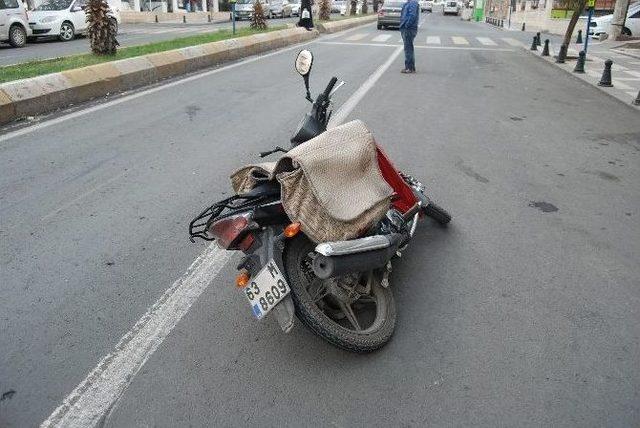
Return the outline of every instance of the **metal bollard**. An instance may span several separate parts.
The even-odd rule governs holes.
[[[556,63],[565,63],[568,48],[567,45],[563,44],[562,44],[559,51],[556,61]]]
[[[183,23],[186,23],[186,15],[183,15]]]
[[[155,18],[155,23],[156,23],[160,22],[158,20],[158,16],[156,13]]]
[[[637,96],[635,100],[633,101],[633,105],[640,106],[640,91],[639,91]]]
[[[585,59],[586,55],[584,51],[585,50],[583,50],[579,52],[579,56],[577,62],[573,71],[576,73],[585,73],[585,68],[584,70],[585,64]]]
[[[525,27],[525,22],[523,22],[522,25],[522,31],[525,31],[526,25]]]
[[[613,62],[613,61],[609,59],[605,61],[605,68],[604,68],[602,76],[599,82],[598,81],[598,86],[607,87],[613,87],[612,80],[612,74],[611,70]]]
[[[541,37],[540,32],[537,32],[536,35],[536,40],[537,46],[541,46]]]
[[[212,18],[211,14],[208,14],[208,22],[210,23],[212,22]]]
[[[581,44],[583,43],[582,34],[582,30],[578,30],[578,36],[577,34],[576,44]]]
[[[532,42],[530,49],[532,51],[537,51],[537,41],[536,36],[534,36]]]
[[[549,47],[549,39],[546,39],[544,43],[544,47],[541,56],[550,56]]]

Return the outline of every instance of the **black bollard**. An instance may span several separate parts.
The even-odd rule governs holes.
[[[562,44],[559,51],[556,61],[556,63],[565,63],[566,58],[567,54],[567,49],[568,49],[567,45],[563,44]]]
[[[536,42],[537,46],[541,46],[541,37],[540,32],[537,32],[536,35]]]
[[[155,18],[155,23],[156,23],[160,22],[158,20],[158,16],[156,13]]]
[[[640,91],[639,91],[637,96],[635,100],[633,101],[633,105],[640,106]]]
[[[525,27],[525,22],[523,22],[522,25],[522,31],[525,31],[526,25]]]
[[[612,80],[612,76],[611,69],[613,62],[613,61],[609,59],[605,61],[605,67],[601,78],[599,82],[598,83],[599,86],[608,87],[613,87]]]
[[[532,42],[530,49],[532,51],[537,51],[537,41],[536,36],[534,36]]]
[[[585,64],[585,59],[586,55],[584,51],[579,51],[579,56],[577,62],[573,71],[576,73],[585,73],[585,68],[584,70]]]
[[[183,23],[186,23],[186,15],[183,15]]]
[[[545,41],[543,50],[541,56],[550,56],[549,47],[549,39],[546,39]]]
[[[581,44],[583,43],[582,34],[582,30],[578,30],[578,36],[577,34],[576,44]]]
[[[212,22],[212,18],[211,14],[208,14],[208,22],[210,23]]]

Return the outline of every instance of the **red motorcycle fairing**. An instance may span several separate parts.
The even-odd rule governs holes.
[[[385,152],[376,144],[377,152],[377,160],[383,177],[392,188],[395,193],[392,203],[393,207],[404,214],[414,207],[418,202],[418,201],[414,194],[413,190],[405,181],[391,162]]]

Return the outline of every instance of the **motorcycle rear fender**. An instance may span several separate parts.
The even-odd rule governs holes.
[[[255,234],[259,237],[251,248],[251,252],[246,256],[238,266],[238,269],[247,269],[252,277],[258,274],[263,267],[272,259],[274,260],[281,272],[285,272],[283,261],[284,241],[284,235],[281,233],[282,227],[272,226],[264,228],[260,234]],[[295,309],[291,295],[289,294],[271,310],[271,314],[274,314],[283,332],[287,333],[291,331],[294,325],[294,319]]]

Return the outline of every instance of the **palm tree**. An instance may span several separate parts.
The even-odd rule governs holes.
[[[97,55],[115,55],[117,47],[119,44],[116,39],[117,28],[117,24],[116,20],[109,16],[109,8],[108,3],[104,0],[88,0],[86,10],[86,18],[88,25],[87,33],[90,41],[91,51]]]
[[[330,20],[331,8],[331,3],[330,5],[331,0],[321,0],[319,8],[319,19],[322,20],[326,21]]]
[[[251,19],[250,28],[260,30],[266,30],[267,28],[266,17],[265,19],[264,11],[262,5],[259,0],[256,0],[253,5],[253,11]]]

